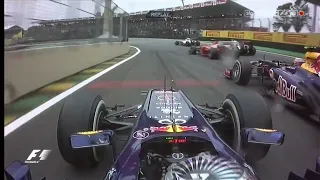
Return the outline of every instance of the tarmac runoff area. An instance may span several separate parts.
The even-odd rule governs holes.
[[[87,84],[69,96],[70,97],[77,93],[92,93],[101,95],[108,105],[120,104],[133,105],[142,102],[144,97],[140,96],[140,92],[152,88],[162,88],[164,75],[174,80],[174,87],[183,91],[195,103],[202,104],[206,102],[210,104],[221,103],[226,95],[235,91],[258,91],[259,87],[257,82],[252,81],[248,87],[241,87],[225,79],[222,74],[226,66],[222,61],[209,59],[202,57],[189,55],[187,47],[175,46],[173,40],[143,39],[130,39],[131,51],[127,55],[105,62],[106,64],[89,69],[44,88],[41,92],[29,97],[37,97],[39,102],[51,102],[50,98],[60,96],[63,91],[70,90],[83,80],[97,75],[101,75],[95,80]],[[19,128],[5,136],[5,167],[11,162],[18,159],[24,161],[34,149],[47,149],[52,150],[47,159],[37,164],[30,164],[34,179],[39,179],[45,176],[49,179],[65,179],[69,180],[100,179],[104,176],[110,165],[103,161],[96,169],[78,170],[73,168],[62,160],[56,142],[56,124],[59,112],[65,99],[61,99],[59,102],[50,104],[44,111],[39,111],[37,115]],[[314,168],[316,157],[320,155],[320,135],[319,126],[311,121],[300,116],[269,99],[265,99],[272,114],[274,128],[287,134],[283,146],[272,147],[267,157],[258,163],[255,168],[263,180],[282,180],[287,178],[290,170],[302,176],[307,168]],[[292,61],[292,57],[285,56],[263,52],[257,52],[256,56],[241,56],[248,61],[260,59],[265,55],[267,59],[287,61]],[[25,99],[18,107],[27,109],[21,115],[37,107],[40,103]],[[126,139],[121,139],[123,143],[118,143],[121,147]],[[107,69],[109,69],[105,74],[101,73]],[[34,104],[32,108],[28,107],[30,104]]]

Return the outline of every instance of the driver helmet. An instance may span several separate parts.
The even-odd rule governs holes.
[[[305,63],[302,64],[301,67],[313,73],[319,74],[320,72],[320,53],[314,52],[307,52],[305,55]]]
[[[319,59],[320,53],[314,52],[307,52],[305,55],[305,59],[306,63],[311,64],[313,64]]]
[[[294,65],[292,66],[301,66],[305,61],[301,58],[295,58],[292,64]]]
[[[242,180],[249,179],[251,177],[241,165],[234,161],[207,153],[200,153],[199,155],[177,163],[175,163],[168,167],[168,170],[163,179],[166,180],[178,180],[211,179],[219,180],[220,179],[233,179]]]

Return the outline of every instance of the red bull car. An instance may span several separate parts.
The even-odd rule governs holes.
[[[311,113],[316,121],[320,122],[320,53],[316,52],[307,52],[304,60],[298,58],[294,60],[292,64],[276,61],[266,60],[250,61],[252,62],[237,60],[232,69],[225,69],[224,76],[233,80],[236,84],[243,85],[247,85],[252,77],[256,77],[261,80],[265,92],[270,95],[276,94],[286,100],[286,104],[290,104],[302,107],[307,114]]]
[[[234,41],[217,41],[213,40],[211,44],[205,44],[198,46],[191,46],[189,50],[189,54],[195,55],[199,53],[202,56],[208,57],[210,59],[221,59],[225,57],[229,57],[238,58],[240,55],[240,47],[238,43]]]
[[[207,105],[194,105],[182,91],[163,88],[165,89],[153,89],[147,92],[143,92],[146,97],[143,103],[128,108],[120,110],[117,105],[111,108],[107,106],[100,96],[85,96],[78,94],[67,99],[60,112],[57,127],[57,137],[58,147],[62,158],[70,164],[76,167],[91,167],[98,164],[104,159],[113,164],[110,170],[106,170],[105,180],[142,179],[152,180],[193,179],[200,177],[206,179],[226,179],[232,177],[236,179],[246,179],[259,180],[259,176],[248,163],[260,160],[268,153],[271,145],[281,145],[284,140],[284,134],[273,129],[271,116],[267,106],[262,97],[256,93],[247,92],[231,94],[226,97],[221,106],[217,107]],[[27,169],[21,170],[16,163],[7,169],[5,173],[15,177],[23,173],[29,175]],[[126,144],[120,151],[115,144],[119,142],[116,137],[122,137],[127,133]],[[246,101],[254,101],[251,107],[247,105]],[[239,113],[242,116],[234,116]]]

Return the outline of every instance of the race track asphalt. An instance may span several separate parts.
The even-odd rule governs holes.
[[[236,85],[232,82],[225,79],[222,75],[225,65],[220,60],[210,60],[206,58],[198,56],[192,56],[187,53],[188,48],[174,45],[173,40],[139,39],[130,39],[132,45],[137,47],[142,51],[139,55],[106,74],[75,93],[89,93],[100,94],[108,105],[120,104],[133,105],[140,103],[145,97],[140,96],[140,91],[152,88],[161,88],[163,83],[164,75],[173,80],[173,86],[184,91],[194,103],[207,103],[211,104],[220,103],[228,93],[236,91],[253,91],[257,90],[257,83],[252,82],[248,87],[241,87]],[[24,161],[34,149],[51,149],[52,151],[47,160],[42,161],[38,164],[30,164],[34,180],[46,176],[48,180],[67,180],[102,179],[109,166],[104,162],[95,169],[83,170],[75,169],[63,161],[58,151],[56,139],[56,128],[58,115],[64,100],[48,109],[14,132],[5,137],[5,166],[14,160],[20,160]],[[306,168],[314,169],[316,157],[320,155],[320,129],[318,125],[309,120],[299,116],[291,111],[277,107],[277,102],[266,99],[272,113],[274,128],[280,130],[286,134],[285,142],[282,146],[272,147],[267,157],[257,164],[256,169],[263,180],[286,180],[289,172],[290,171],[303,175]],[[291,61],[291,58],[276,55],[266,54],[268,59]],[[240,57],[249,60],[255,60],[261,58],[264,54],[259,52],[254,56]]]

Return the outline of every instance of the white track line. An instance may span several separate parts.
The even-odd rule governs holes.
[[[134,55],[133,55],[116,64],[93,76],[83,81],[71,88],[66,91],[65,91],[51,99],[24,115],[14,121],[8,125],[4,127],[4,137],[5,137],[26,123],[33,119],[33,118],[49,108],[68,96],[75,92],[81,88],[105,74],[138,55],[141,51],[139,48],[132,46],[130,46],[138,50],[137,51]]]

